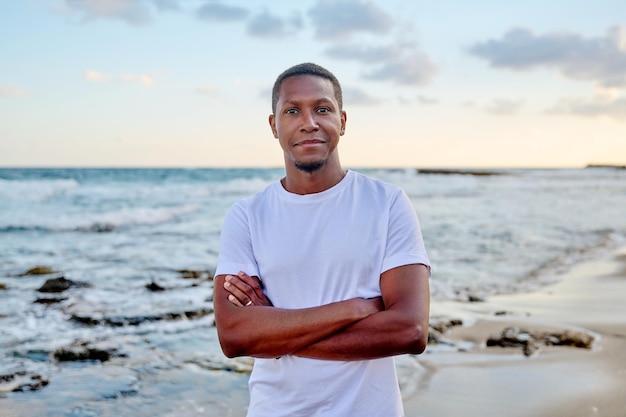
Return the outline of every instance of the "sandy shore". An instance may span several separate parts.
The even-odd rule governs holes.
[[[464,321],[464,326],[452,328],[445,336],[463,346],[467,346],[467,350],[432,348],[418,358],[412,366],[417,366],[416,379],[409,378],[405,392],[405,409],[407,417],[442,417],[463,415],[471,417],[508,416],[618,417],[626,415],[626,249],[622,249],[611,257],[578,265],[565,275],[560,282],[534,293],[493,297],[482,303],[433,302],[431,310],[433,316],[459,317]],[[497,333],[510,326],[518,326],[532,331],[572,329],[592,333],[596,337],[591,350],[571,347],[544,347],[530,357],[524,356],[520,348],[485,347],[485,342],[490,335]],[[407,357],[401,357],[398,362],[401,376]],[[507,312],[496,316],[495,312]]]

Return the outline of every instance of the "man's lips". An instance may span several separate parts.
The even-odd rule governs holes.
[[[304,140],[296,143],[296,146],[310,146],[314,145],[323,144],[325,143],[325,141],[320,139],[312,139],[308,140]]]

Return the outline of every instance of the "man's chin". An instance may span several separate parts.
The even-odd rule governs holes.
[[[325,160],[321,160],[319,161],[313,161],[307,162],[295,161],[295,167],[299,170],[308,173],[313,173],[320,170],[321,169],[325,166],[327,161]]]

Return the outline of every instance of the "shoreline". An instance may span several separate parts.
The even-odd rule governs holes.
[[[487,417],[507,415],[511,417],[534,416],[580,417],[597,416],[612,417],[626,415],[626,345],[626,308],[623,303],[623,296],[626,292],[626,248],[622,248],[608,256],[579,264],[563,275],[561,281],[531,293],[493,296],[481,303],[435,302],[431,305],[431,315],[462,319],[464,324],[451,329],[444,335],[456,344],[456,349],[442,349],[430,346],[425,353],[415,358],[421,366],[417,381],[411,382],[415,389],[405,392],[404,400],[406,417],[441,417],[463,415]],[[591,349],[557,346],[543,347],[529,358],[523,355],[521,348],[486,347],[485,342],[489,336],[500,332],[507,327],[519,327],[533,331],[554,330],[574,330],[592,334],[595,339]]]

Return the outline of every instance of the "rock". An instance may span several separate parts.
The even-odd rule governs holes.
[[[210,271],[197,270],[185,269],[175,271],[180,274],[183,279],[202,279],[213,280],[213,276],[214,274]]]
[[[0,290],[6,290],[7,287],[6,284],[0,282]]]
[[[146,288],[149,290],[154,292],[165,291],[165,288],[152,281],[151,283],[146,285]]]
[[[594,337],[586,333],[570,330],[565,330],[561,332],[551,331],[553,332],[533,332],[520,328],[510,327],[505,329],[499,334],[490,336],[485,344],[489,347],[497,346],[502,347],[521,347],[525,355],[529,356],[536,352],[542,346],[569,346],[589,349],[591,348]]]
[[[182,278],[185,279],[197,279],[202,277],[202,271],[195,270],[191,270],[183,269],[184,270],[179,270],[176,272],[180,273]]]
[[[468,301],[471,302],[485,302],[485,299],[482,297],[476,295],[470,294],[468,294]]]
[[[106,233],[111,232],[115,230],[115,225],[114,225],[110,223],[95,223],[84,229],[82,229],[89,232],[102,233]]]
[[[63,277],[59,277],[46,280],[46,282],[36,291],[47,293],[58,293],[63,292],[72,287],[87,287],[90,285],[86,283],[72,281],[67,279]]]
[[[440,344],[447,345],[453,345],[455,344],[448,339],[443,335],[452,327],[463,325],[463,321],[461,319],[451,318],[444,318],[440,317],[438,318],[431,318],[431,321],[429,323],[428,344],[436,345]]]
[[[32,303],[49,305],[59,303],[63,301],[67,300],[67,298],[38,298]]]
[[[26,371],[18,371],[10,374],[0,374],[0,393],[5,392],[16,392],[35,391],[41,389],[49,384],[49,380],[44,378],[38,374],[29,375]]]
[[[90,326],[104,325],[113,327],[136,326],[149,322],[166,321],[172,321],[190,319],[198,319],[204,317],[213,313],[213,310],[208,308],[200,308],[200,309],[181,312],[173,312],[155,315],[145,316],[134,316],[126,317],[122,316],[97,318],[96,317],[72,315],[70,320],[86,326]]]
[[[76,341],[68,347],[58,349],[53,353],[53,357],[59,362],[70,361],[99,361],[104,362],[110,360],[111,357],[118,356],[116,349],[104,349],[91,346],[88,342],[80,341]]]
[[[542,333],[542,338],[548,346],[549,345],[568,346],[580,348],[591,349],[594,340],[594,336],[578,331],[566,330],[561,333],[551,332]]]
[[[40,275],[44,275],[51,274],[56,272],[51,268],[47,266],[36,266],[18,275],[19,276]]]
[[[447,332],[450,328],[463,325],[463,320],[456,318],[444,318],[438,317],[440,318],[432,318],[429,323],[429,327],[441,333]]]

